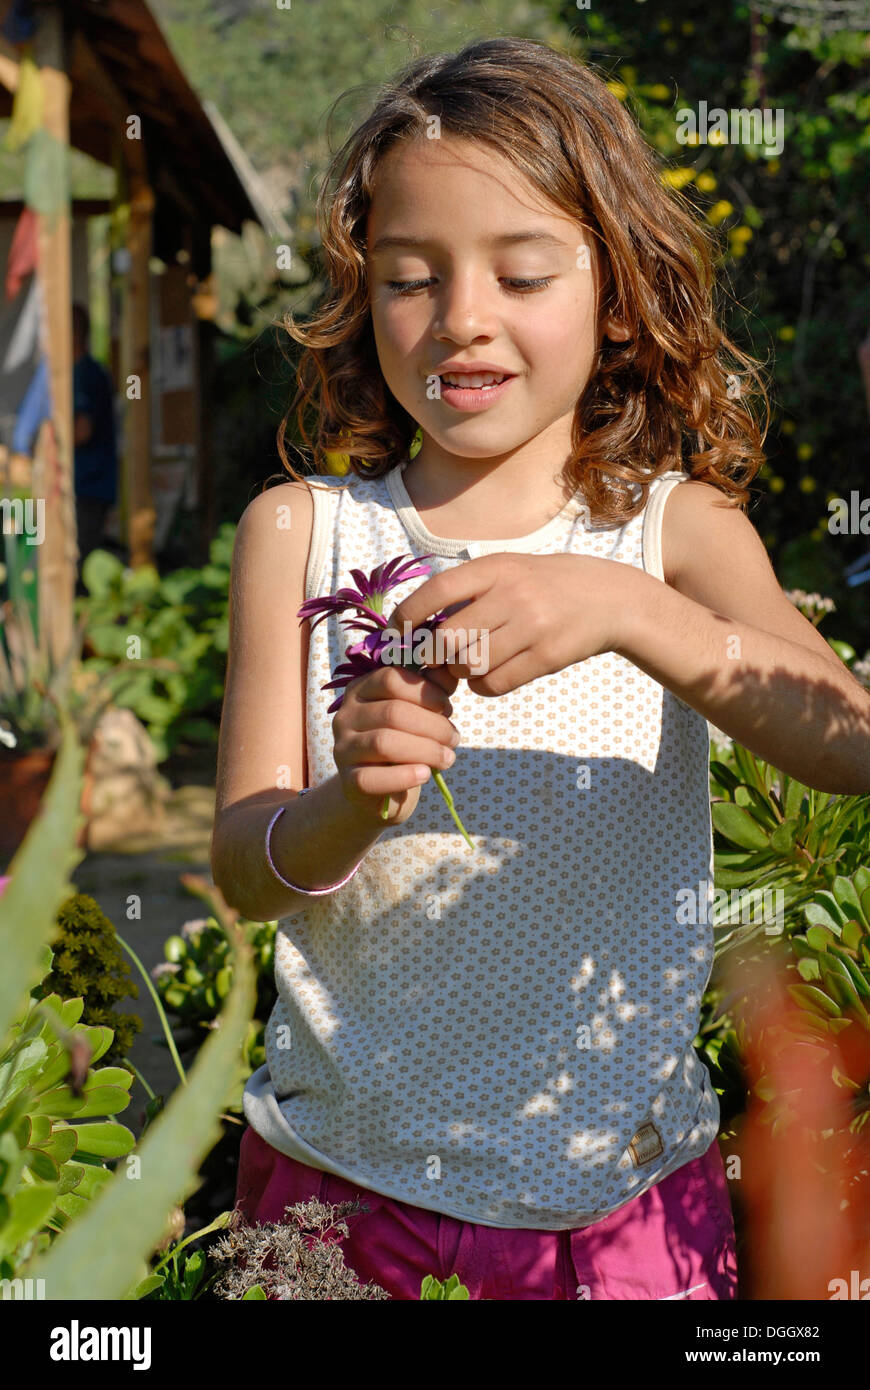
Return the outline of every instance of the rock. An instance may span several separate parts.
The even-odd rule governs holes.
[[[124,837],[158,832],[165,826],[167,805],[172,793],[171,783],[157,771],[157,756],[146,729],[130,710],[113,707],[104,712],[97,725],[91,745],[83,809],[87,815],[86,848],[92,851],[103,849]]]

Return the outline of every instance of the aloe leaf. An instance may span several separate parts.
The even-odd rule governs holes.
[[[3,944],[3,968],[0,972],[0,1037],[4,1037],[19,1013],[30,989],[37,985],[46,942],[56,934],[56,916],[61,905],[74,889],[67,876],[84,855],[75,845],[76,830],[81,820],[79,805],[84,754],[71,723],[65,722],[59,752],[38,814],[13,859],[8,871],[10,878],[0,899],[0,938]]]
[[[838,960],[842,969],[847,971],[858,994],[863,998],[870,998],[870,982],[856,962],[841,948],[833,946],[830,951]]]
[[[120,1067],[106,1067],[90,1073],[84,1083],[84,1092],[88,1093],[104,1086],[119,1086],[128,1091],[133,1081],[132,1072]]]
[[[0,1229],[0,1257],[10,1256],[23,1242],[29,1239],[43,1226],[55,1203],[57,1195],[57,1185],[39,1182],[19,1189],[11,1199],[9,1217]]]
[[[788,992],[798,1003],[813,1010],[817,1013],[832,1018],[839,1018],[842,1009],[822,990],[809,984],[788,986]]]
[[[833,891],[839,906],[847,918],[859,920],[863,919],[862,907],[859,901],[859,897],[851,880],[843,876],[839,875],[834,878],[833,885]]]
[[[781,823],[769,798],[761,793],[757,788],[744,785],[737,789],[734,794],[735,804],[745,808],[755,807],[755,820],[761,820],[769,826],[771,830],[776,829]]]
[[[72,1158],[77,1149],[78,1143],[75,1129],[59,1128],[53,1129],[49,1139],[40,1147],[51,1156],[58,1165],[62,1165]]]
[[[742,784],[736,774],[723,763],[714,759],[710,761],[710,777],[721,786],[733,793]]]
[[[806,931],[806,940],[816,951],[826,951],[829,945],[833,944],[836,939],[831,929],[821,924],[815,924]]]
[[[111,1122],[98,1122],[85,1125],[77,1125],[73,1131],[78,1149],[101,1158],[115,1158],[123,1156],[130,1152],[135,1146],[135,1135],[123,1125]]]
[[[164,1276],[156,1274],[152,1274],[144,1278],[137,1284],[123,1297],[128,1301],[144,1299],[148,1294],[161,1287],[165,1282]]]
[[[850,921],[843,927],[842,936],[842,940],[845,946],[852,950],[856,951],[859,949],[864,933],[860,924],[855,921]]]
[[[796,838],[800,823],[797,818],[789,818],[781,823],[770,836],[770,847],[775,850],[778,854],[789,855],[794,848]]]
[[[787,777],[784,801],[784,814],[786,819],[794,818],[799,816],[803,801],[807,793],[807,786],[794,779]]]
[[[239,1081],[240,1049],[255,1003],[255,984],[250,952],[232,918],[227,932],[233,944],[233,984],[220,1019],[220,1027],[211,1031],[188,1077],[188,1085],[176,1091],[157,1120],[148,1128],[139,1150],[140,1177],[132,1181],[120,1168],[84,1217],[72,1222],[46,1253],[27,1269],[27,1277],[43,1277],[51,1299],[98,1300],[122,1298],[139,1275],[142,1260],[153,1251],[164,1231],[168,1212],[196,1187],[199,1165],[219,1135],[219,1112],[225,1098]]]
[[[711,813],[714,826],[727,839],[743,848],[751,850],[762,850],[768,848],[768,836],[755,819],[744,809],[731,803],[718,802],[712,804]]]
[[[16,1052],[14,1056],[0,1066],[0,1102],[5,1096],[10,1096],[20,1090],[39,1074],[48,1050],[44,1041],[37,1036]]]
[[[48,1183],[56,1183],[59,1179],[59,1164],[43,1149],[28,1149],[23,1150],[24,1161],[27,1168],[39,1180]]]
[[[39,1096],[37,1104],[32,1107],[34,1113],[63,1117],[82,1118],[119,1113],[130,1104],[129,1091],[120,1086],[99,1086],[92,1090],[85,1090],[78,1097],[67,1087],[60,1087]]]
[[[815,894],[812,902],[805,907],[805,915],[808,921],[827,926],[839,937],[847,919],[833,896],[826,890],[820,890]]]

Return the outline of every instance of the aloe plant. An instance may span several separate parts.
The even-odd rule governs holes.
[[[702,1022],[695,1044],[719,1095],[723,1128],[728,1128],[744,1109],[748,1098],[744,1064],[751,1042],[741,1017],[746,993],[723,987],[723,970],[733,959],[751,963],[778,952],[781,973],[795,1007],[793,1028],[805,1037],[838,1036],[852,1062],[835,1070],[834,1081],[850,1093],[852,1102],[848,1127],[855,1136],[865,1128],[870,1107],[870,1078],[863,1073],[870,1031],[870,870],[866,863],[870,841],[870,796],[836,796],[816,791],[786,776],[735,742],[727,754],[710,761],[712,816],[716,836],[715,879],[716,889],[738,890],[730,907],[714,916],[715,967],[702,1007]],[[781,911],[774,926],[763,920],[741,921],[741,893],[760,889],[781,891]],[[764,1078],[754,1088],[772,1127],[779,1128],[788,1118],[782,1097],[766,1094]]]
[[[211,906],[233,945],[233,982],[223,1011],[187,1080],[146,1132],[132,1163],[123,1127],[113,1123],[79,1124],[93,1115],[114,1115],[128,1103],[131,1074],[122,1068],[103,1069],[89,1077],[84,1052],[112,1042],[110,1029],[81,1029],[74,1003],[46,1000],[35,1004],[26,997],[51,966],[45,949],[56,930],[57,909],[72,889],[66,876],[82,854],[75,846],[83,754],[70,721],[63,717],[61,745],[41,809],[13,861],[0,903],[0,933],[4,942],[4,969],[0,974],[0,1038],[10,1038],[3,1057],[11,1063],[3,1078],[6,1126],[0,1137],[0,1176],[23,1183],[0,1213],[6,1249],[22,1252],[31,1240],[31,1257],[14,1271],[17,1278],[43,1280],[48,1299],[104,1299],[140,1297],[163,1281],[146,1263],[163,1235],[170,1212],[196,1186],[198,1167],[217,1135],[220,1106],[237,1081],[240,1048],[253,1008],[254,978],[249,951],[216,889]],[[52,1070],[44,1066],[53,1046],[42,1032],[47,1027],[65,1047],[63,1056],[52,1054]],[[58,1230],[49,1246],[36,1238],[55,1213]],[[101,1162],[110,1155],[128,1159],[111,1175]],[[66,1192],[60,1190],[80,1165],[85,1171]],[[31,1082],[38,1085],[37,1068],[48,1088],[30,1093]],[[71,1083],[60,1095],[64,1078]]]
[[[426,1301],[469,1300],[469,1289],[460,1282],[457,1274],[453,1273],[446,1281],[442,1282],[432,1275],[426,1275],[421,1284],[420,1301]]]
[[[0,1058],[0,1277],[12,1277],[19,1262],[49,1245],[53,1235],[84,1210],[113,1174],[104,1161],[121,1158],[132,1149],[136,1140],[128,1128],[105,1117],[125,1109],[130,1103],[131,1072],[119,1067],[92,1068],[111,1045],[114,1033],[106,1026],[86,1027],[79,1022],[84,1002],[51,995],[39,1002],[33,1000],[21,1021],[12,1026]]]

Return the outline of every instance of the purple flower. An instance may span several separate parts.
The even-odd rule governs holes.
[[[387,621],[383,613],[384,599],[389,592],[408,579],[428,576],[431,568],[421,562],[433,557],[430,553],[418,561],[403,554],[375,568],[368,577],[362,570],[352,569],[351,574],[357,585],[356,589],[348,587],[339,589],[335,595],[327,595],[304,601],[297,614],[301,622],[312,619],[311,631],[325,618],[354,609],[355,617],[341,619],[342,626],[365,633],[364,637],[346,648],[345,659],[336,666],[332,679],[323,685],[321,689],[340,689],[340,693],[326,711],[329,715],[341,707],[348,685],[356,679],[385,665],[384,652],[395,645],[402,649],[407,643],[385,635]],[[457,814],[452,797],[440,771],[433,769],[433,776],[456,824],[472,850],[475,848]],[[441,610],[413,633],[414,638],[433,629],[448,616],[448,610]],[[402,664],[413,670],[424,670],[409,651]],[[384,800],[381,815],[386,819],[390,800],[388,795]]]
[[[381,626],[387,626],[383,614],[383,601],[388,593],[407,579],[418,577],[428,577],[431,568],[412,558],[406,561],[403,555],[378,566],[368,577],[362,570],[352,569],[351,574],[358,586],[357,590],[349,587],[339,589],[335,595],[328,595],[305,601],[298,611],[300,622],[317,614],[311,630],[322,620],[332,614],[338,614],[351,607]],[[353,620],[347,625],[362,626]],[[424,560],[432,557],[431,553],[420,558]]]

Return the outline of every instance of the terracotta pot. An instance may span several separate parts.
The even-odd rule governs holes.
[[[4,752],[0,758],[0,863],[7,867],[23,840],[31,823],[37,814],[50,777],[56,754],[54,750],[36,749],[25,753]],[[89,769],[90,749],[84,775],[80,808],[86,813],[89,806],[93,779]],[[86,848],[87,826],[86,820],[77,834],[76,843],[79,848]]]

